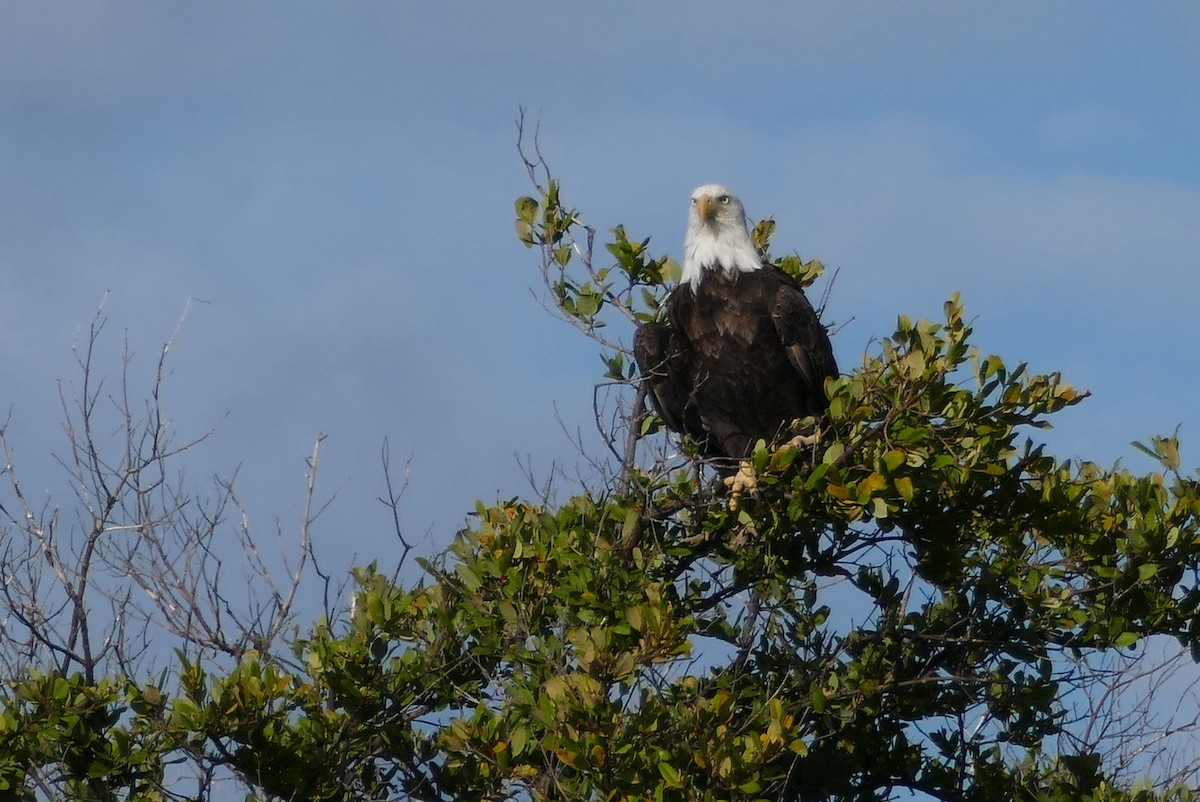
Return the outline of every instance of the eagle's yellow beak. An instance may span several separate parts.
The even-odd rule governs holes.
[[[702,221],[708,222],[714,220],[717,214],[718,207],[714,198],[709,195],[705,195],[699,198],[698,205],[699,214]]]

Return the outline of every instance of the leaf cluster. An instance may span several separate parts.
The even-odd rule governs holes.
[[[830,431],[815,448],[755,453],[762,489],[734,510],[688,473],[640,473],[627,494],[585,494],[554,508],[515,500],[480,506],[445,556],[426,563],[427,581],[406,590],[369,568],[357,572],[358,591],[345,621],[317,626],[283,662],[252,652],[225,675],[184,661],[178,694],[47,676],[15,686],[3,720],[8,739],[3,781],[20,788],[22,764],[52,759],[77,788],[101,773],[112,787],[155,787],[171,754],[226,768],[272,797],[448,799],[890,799],[903,788],[942,799],[1190,799],[1186,791],[1115,785],[1099,755],[1059,755],[1046,748],[1061,731],[1073,653],[1133,647],[1155,632],[1195,645],[1200,491],[1195,480],[1055,461],[1029,435],[1083,396],[1053,375],[1033,375],[973,349],[959,303],[952,299],[941,323],[907,321],[853,372],[830,383]],[[849,622],[839,608],[848,605],[862,617]]]
[[[1196,799],[1186,787],[1122,776],[1067,715],[1087,655],[1131,652],[1158,635],[1196,651],[1200,631],[1200,483],[1179,474],[1178,440],[1172,435],[1143,445],[1163,470],[1144,474],[1054,458],[1037,438],[1053,417],[1086,398],[1055,374],[1038,374],[976,349],[960,300],[954,296],[937,322],[901,320],[848,374],[827,382],[830,412],[816,445],[754,450],[759,487],[734,509],[698,469],[671,461],[628,466],[623,480],[554,504],[512,499],[480,505],[444,555],[425,561],[422,581],[403,585],[370,566],[355,571],[353,600],[342,616],[316,623],[283,654],[246,650],[229,671],[181,653],[173,675],[150,683],[49,672],[7,681],[0,711],[0,786],[21,798],[146,799],[203,798],[219,776],[233,776],[260,798],[460,800],[889,800],[914,795],[946,800],[1089,800],[1113,802]],[[517,201],[517,236],[542,251],[556,310],[592,334],[614,313],[631,323],[658,315],[672,263],[616,228],[607,249],[614,265],[593,270],[590,232],[549,183],[541,197]],[[808,282],[822,269],[793,257],[780,264]],[[645,448],[666,435],[633,425],[635,447]],[[181,765],[198,778],[189,793],[170,780]],[[611,379],[631,380],[626,362],[606,362]],[[766,253],[774,223],[756,226],[755,240]]]

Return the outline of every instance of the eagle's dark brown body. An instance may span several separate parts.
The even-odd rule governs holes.
[[[723,474],[737,469],[737,461],[749,455],[758,439],[777,445],[792,435],[787,427],[797,419],[821,415],[829,406],[823,387],[825,379],[838,373],[828,334],[799,285],[781,270],[767,263],[760,270],[727,272],[718,266],[707,270],[698,285],[682,284],[672,292],[667,302],[666,322],[641,325],[634,339],[634,353],[652,400],[669,429],[693,437],[703,455],[712,459]]]

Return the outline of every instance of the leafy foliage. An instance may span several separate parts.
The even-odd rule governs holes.
[[[255,793],[271,799],[886,800],[912,793],[953,800],[1193,800],[1184,786],[1114,775],[1098,746],[1064,740],[1074,723],[1067,715],[1083,655],[1134,650],[1157,634],[1195,651],[1200,643],[1200,483],[1179,473],[1178,441],[1168,436],[1143,447],[1163,468],[1145,475],[1053,458],[1034,436],[1054,415],[1085,398],[1055,374],[1036,375],[975,348],[960,299],[953,297],[937,322],[904,319],[852,372],[828,383],[828,429],[816,447],[754,452],[761,487],[733,510],[701,471],[679,461],[626,460],[619,480],[556,505],[512,500],[476,507],[472,522],[414,586],[400,585],[371,566],[356,571],[353,603],[341,618],[320,622],[282,654],[246,650],[230,672],[181,654],[174,685],[48,674],[10,679],[0,719],[0,786],[32,798],[53,788],[80,800],[171,798],[170,766],[195,766],[200,797],[220,771],[231,772]],[[517,237],[540,252],[553,309],[604,345],[607,380],[629,387],[636,381],[621,344],[629,325],[657,316],[675,265],[618,227],[605,247],[614,264],[598,268],[591,248],[594,236],[549,181],[539,196],[516,201]],[[636,446],[662,437],[637,405],[623,409]],[[778,262],[808,283],[821,274],[821,264],[792,256]],[[755,239],[766,254],[774,224],[757,225]]]

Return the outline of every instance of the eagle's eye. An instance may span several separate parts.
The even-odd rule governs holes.
[[[726,206],[730,203],[731,199],[729,195],[722,195],[718,197],[718,201]]]
[[[694,207],[696,205],[698,201],[697,201],[696,197],[691,199],[691,203]]]

